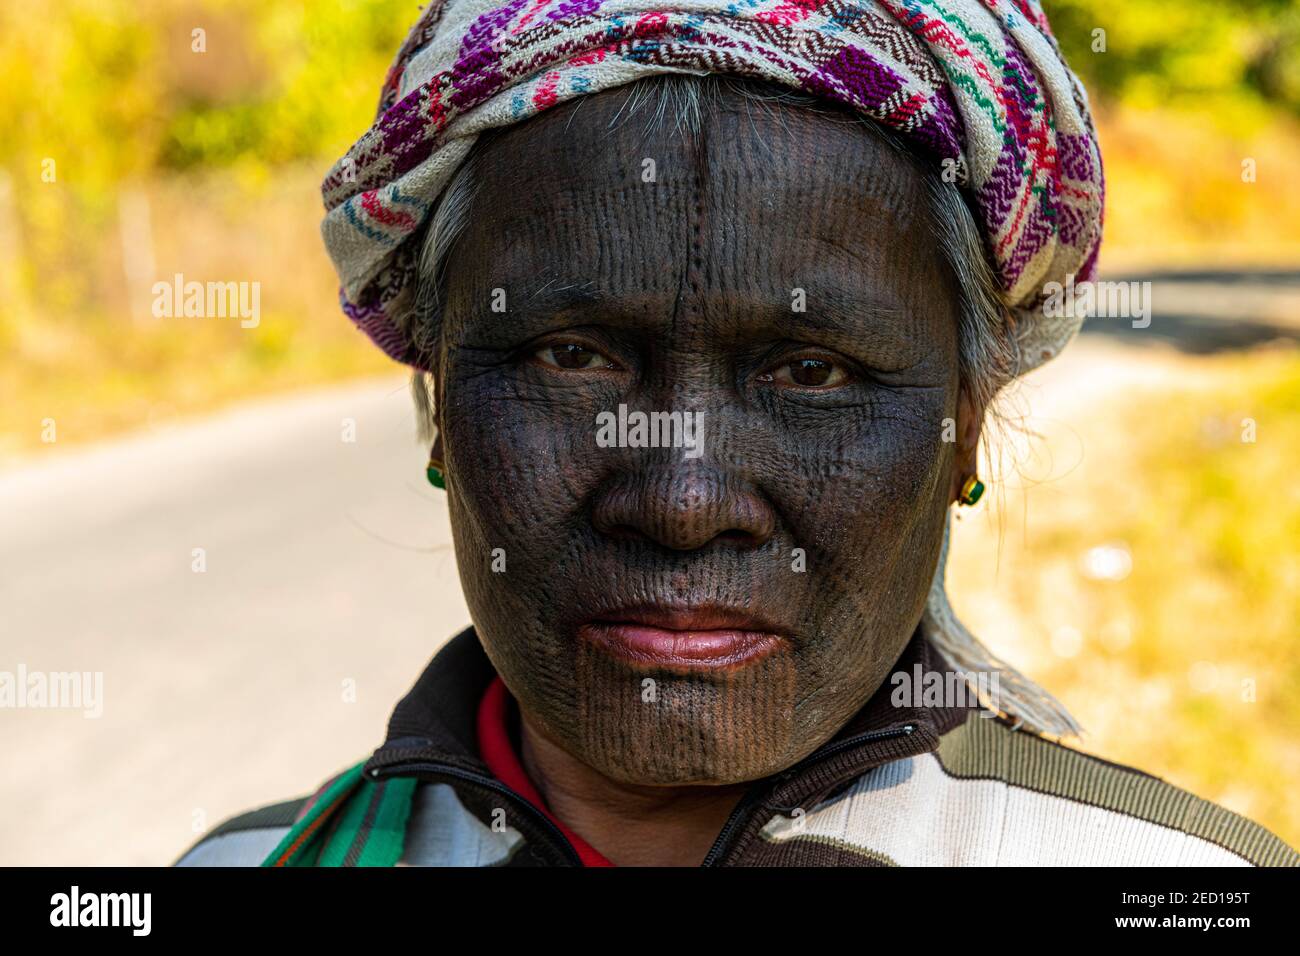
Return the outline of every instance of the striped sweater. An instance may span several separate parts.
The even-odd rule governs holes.
[[[1244,866],[1299,865],[1300,855],[1263,827],[1155,777],[1018,730],[985,712],[963,707],[899,707],[889,700],[889,682],[834,739],[784,773],[756,783],[738,806],[704,861],[706,865],[736,866],[1201,865]],[[536,808],[491,776],[478,754],[474,733],[476,703],[495,675],[470,628],[441,651],[391,717],[388,739],[370,758],[333,779],[310,797],[273,805],[229,820],[202,839],[178,861],[184,866],[311,865],[523,866],[579,864],[573,848]],[[898,662],[897,670],[947,671],[944,663],[919,632]]]

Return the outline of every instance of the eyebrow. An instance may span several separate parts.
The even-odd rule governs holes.
[[[884,296],[865,296],[849,292],[836,283],[818,287],[816,296],[809,295],[804,312],[785,311],[779,324],[795,327],[810,326],[829,333],[852,334],[862,331],[864,318],[874,321],[895,324],[901,322],[910,310]]]
[[[813,330],[834,336],[854,336],[862,334],[864,318],[895,325],[904,319],[909,311],[886,296],[863,296],[832,282],[818,284],[814,293],[807,296],[805,312],[794,312],[791,307],[791,293],[778,298],[739,304],[757,318],[793,338],[801,330]],[[644,305],[624,305],[628,298],[598,287],[594,280],[578,281],[553,278],[540,283],[511,310],[519,318],[526,321],[599,309],[612,318],[616,316],[635,318],[644,316]]]
[[[543,283],[530,294],[525,295],[521,309],[530,312],[542,312],[546,313],[586,308],[611,302],[615,298],[599,288],[592,279],[585,282],[564,282],[553,278]]]

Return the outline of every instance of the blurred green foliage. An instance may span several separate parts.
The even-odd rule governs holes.
[[[60,0],[39,12],[22,3],[0,6],[0,160],[18,179],[29,177],[44,157],[67,157],[78,173],[68,179],[88,197],[119,181],[160,171],[253,164],[268,167],[340,153],[365,128],[391,57],[420,11],[415,0],[300,0],[290,3],[226,0],[184,3],[171,0]]]
[[[1044,5],[1066,58],[1083,79],[1094,100],[1117,102],[1140,108],[1185,109],[1198,112],[1216,110],[1225,122],[1250,127],[1276,111],[1300,116],[1300,5],[1293,0],[1158,0],[1134,3],[1129,0],[1045,0]]]

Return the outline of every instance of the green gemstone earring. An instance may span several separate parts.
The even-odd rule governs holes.
[[[960,503],[967,506],[972,506],[979,500],[985,489],[985,484],[974,475],[970,475],[963,485],[959,497]]]
[[[431,457],[426,468],[426,476],[430,484],[436,488],[445,490],[446,486],[444,473],[445,469],[442,461]]]

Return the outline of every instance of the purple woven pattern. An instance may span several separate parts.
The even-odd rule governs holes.
[[[662,7],[634,0],[439,0],[426,9],[397,56],[384,85],[376,122],[331,170],[322,186],[327,213],[321,230],[340,277],[344,311],[390,355],[406,363],[418,361],[398,330],[402,313],[412,305],[417,257],[408,247],[479,133],[524,120],[560,102],[665,72],[711,73],[760,78],[846,105],[897,134],[921,158],[952,175],[970,195],[1017,331],[1026,370],[1055,355],[1077,330],[1079,318],[1045,316],[1039,307],[1046,283],[1091,280],[1100,243],[1104,186],[1100,154],[1083,89],[1063,61],[1036,0],[681,0]]]

